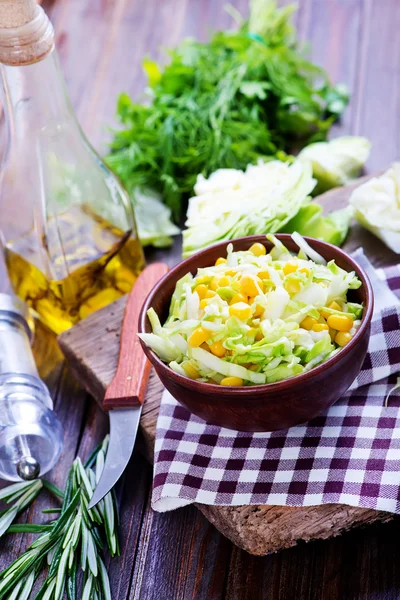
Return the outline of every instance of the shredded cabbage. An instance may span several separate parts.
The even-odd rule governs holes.
[[[140,335],[142,340],[177,373],[200,381],[223,385],[259,385],[293,377],[314,367],[332,356],[353,337],[361,323],[363,306],[346,298],[349,289],[357,289],[361,284],[355,273],[345,271],[332,260],[327,264],[317,263],[307,257],[314,252],[298,235],[294,237],[301,250],[294,256],[274,235],[268,235],[274,247],[268,254],[263,244],[255,244],[247,251],[234,251],[231,244],[227,249],[227,256],[220,259],[216,265],[198,269],[195,276],[188,274],[178,281],[172,297],[168,320],[162,326],[153,308],[148,311],[153,333]]]

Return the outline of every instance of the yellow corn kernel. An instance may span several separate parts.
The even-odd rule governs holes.
[[[199,327],[189,336],[188,341],[187,339],[188,343],[191,347],[198,347],[202,345],[210,336],[210,332],[201,327]]]
[[[209,298],[208,299],[213,297],[216,296],[216,292],[212,290],[208,290],[206,293],[205,298]]]
[[[264,335],[260,329],[256,334],[255,339],[256,341],[260,341],[264,339]]]
[[[308,316],[300,323],[300,327],[307,330],[311,330],[315,327],[314,326],[318,324],[317,320],[312,317]]]
[[[236,293],[232,298],[230,302],[231,305],[238,303],[248,303],[248,298],[242,294],[240,293]]]
[[[205,298],[200,301],[200,309],[204,310],[209,303],[210,299],[209,298]]]
[[[255,308],[255,312],[253,313],[253,317],[257,318],[258,317],[259,317],[264,313],[265,309],[266,308],[259,304],[257,304]]]
[[[337,336],[337,331],[331,328],[329,328],[329,334],[332,342],[336,341],[335,340],[336,334]]]
[[[327,324],[323,323],[319,323],[317,322],[314,326],[313,324],[312,330],[316,332],[327,331],[329,331],[329,327]]]
[[[230,270],[225,271],[225,274],[228,276],[233,277],[238,273],[232,269],[228,269]]]
[[[349,332],[352,327],[354,322],[352,318],[348,316],[342,315],[331,315],[327,318],[327,322],[330,327],[339,331],[340,332]]]
[[[265,270],[260,270],[257,274],[258,277],[263,280],[268,279],[270,279],[270,275],[269,271],[264,269]]]
[[[283,267],[283,269],[282,269],[285,275],[288,275],[298,270],[298,265],[290,262],[287,262]]]
[[[230,377],[225,377],[225,378],[221,380],[220,385],[225,386],[242,386],[243,384],[243,379],[239,377],[236,377],[232,376]]]
[[[246,335],[250,337],[255,336],[257,332],[257,329],[253,327],[251,328],[247,331]]]
[[[211,353],[220,358],[224,357],[226,353],[226,350],[222,344],[222,342],[218,341],[208,346],[211,352]]]
[[[266,254],[266,249],[264,245],[258,242],[256,243],[254,243],[249,249],[249,251],[253,254],[258,257]]]
[[[340,311],[342,310],[341,306],[335,301],[332,301],[328,306],[328,308],[335,310]],[[322,309],[321,311],[321,315],[326,319],[332,314]]]
[[[182,367],[190,378],[194,379],[198,379],[200,376],[200,374],[194,366],[189,363],[184,363],[183,362]]]
[[[200,284],[206,284],[210,281],[210,277],[208,276],[200,276],[195,278],[197,279],[195,280],[197,285]]]
[[[336,301],[332,301],[328,306],[328,308],[339,311],[343,310],[342,309],[342,308]]]
[[[213,277],[209,285],[209,287],[212,291],[216,291],[220,286],[219,285],[219,277]]]
[[[301,286],[299,282],[297,281],[289,281],[284,284],[285,291],[286,290],[290,295],[294,295],[300,292]]]
[[[224,276],[219,279],[219,286],[217,287],[226,287],[230,285],[230,279],[228,277]]]
[[[346,345],[352,339],[352,335],[349,332],[339,331],[336,336],[335,339],[336,344],[337,344],[342,347]]]
[[[208,352],[210,352],[210,348],[208,344],[205,342],[201,344],[200,348],[201,348],[207,351]]]
[[[222,257],[220,257],[216,260],[215,265],[216,266],[217,266],[221,264],[225,264],[227,263],[227,259]]]
[[[303,267],[297,270],[299,271],[297,272],[305,274],[308,277],[310,275],[311,271],[306,267]]]
[[[230,305],[229,310],[230,315],[235,316],[244,321],[247,321],[252,315],[252,311],[251,307],[247,304],[243,302],[240,302]]]
[[[205,298],[208,291],[208,287],[206,285],[202,284],[198,285],[197,285],[193,291],[197,293],[200,299],[201,300]]]
[[[240,279],[240,290],[243,295],[251,296],[255,296],[259,293],[259,289],[261,281],[257,276],[247,275],[243,275]]]

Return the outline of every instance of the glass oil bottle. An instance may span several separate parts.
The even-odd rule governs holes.
[[[95,311],[129,292],[144,265],[143,253],[137,234],[131,202],[118,180],[91,147],[79,126],[67,96],[55,48],[53,28],[43,10],[34,0],[18,0],[15,4],[7,1],[0,8],[0,42],[1,88],[7,132],[5,158],[0,173],[0,230],[8,272],[14,291],[48,327],[58,334]]]

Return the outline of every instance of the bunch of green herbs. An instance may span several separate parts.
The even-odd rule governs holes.
[[[326,138],[329,129],[345,108],[349,96],[344,86],[332,86],[325,72],[305,58],[295,38],[295,31],[291,19],[295,6],[278,8],[275,0],[251,0],[250,19],[240,22],[238,31],[216,33],[208,44],[188,38],[170,53],[171,62],[163,70],[154,62],[145,59],[144,68],[148,77],[150,104],[146,105],[133,102],[126,93],[119,97],[117,110],[123,129],[115,132],[107,162],[116,171],[131,194],[138,188],[157,190],[171,209],[176,220],[181,215],[185,198],[191,193],[198,174],[208,175],[220,168],[244,168],[261,157],[275,157],[281,151],[289,151]]]
[[[110,584],[103,557],[103,550],[106,545],[111,556],[119,555],[119,546],[117,533],[118,519],[117,505],[113,493],[109,493],[97,506],[89,511],[88,504],[96,484],[103,470],[108,443],[107,437],[83,465],[79,457],[75,460],[69,472],[64,492],[49,482],[43,481],[15,484],[2,491],[1,499],[15,503],[3,513],[1,533],[39,533],[39,537],[6,569],[0,575],[0,600],[27,600],[31,595],[36,581],[45,570],[46,576],[33,600],[61,600],[67,591],[68,600],[111,600]],[[10,525],[14,517],[34,499],[44,486],[62,499],[61,509],[47,509],[46,513],[59,513],[58,518],[47,524],[30,524]]]

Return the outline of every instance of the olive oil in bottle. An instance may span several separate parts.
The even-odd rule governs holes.
[[[92,313],[130,291],[144,265],[142,250],[137,234],[132,206],[128,195],[116,177],[93,149],[80,128],[67,95],[54,43],[54,31],[45,13],[35,0],[21,0],[17,2],[0,2],[0,92],[7,130],[5,136],[7,142],[6,161],[0,172],[0,240],[5,256],[9,278],[16,293],[48,327],[58,334]]]
[[[31,307],[45,324],[58,334],[95,311],[118,299],[122,295],[130,291],[143,266],[143,256],[140,243],[131,236],[131,231],[123,232],[94,213],[91,208],[83,204],[72,206],[62,214],[48,220],[46,235],[40,248],[34,231],[24,237],[7,242],[5,249],[5,256],[12,286],[17,295]],[[48,264],[48,272],[43,272],[43,264]],[[43,262],[43,253],[51,259]]]

